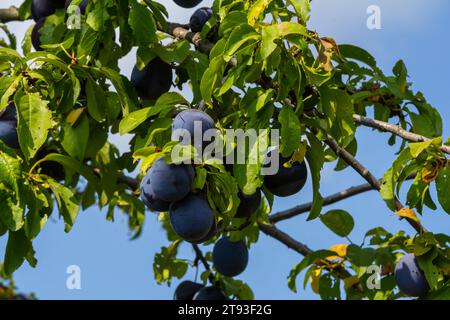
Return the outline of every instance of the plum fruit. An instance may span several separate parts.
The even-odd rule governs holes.
[[[45,23],[46,18],[42,18],[35,24],[32,30],[31,36],[31,40],[33,47],[36,51],[40,51],[42,50],[41,45],[40,34],[40,30],[41,28]]]
[[[196,244],[201,244],[206,242],[210,240],[217,235],[218,231],[217,226],[215,222],[213,222],[213,224],[206,236],[196,241],[191,241],[191,243]]]
[[[7,107],[0,113],[0,140],[5,144],[11,148],[18,149],[19,145],[17,129],[17,112],[13,103],[9,103]]]
[[[174,0],[175,3],[179,6],[185,8],[192,8],[198,5],[202,0]]]
[[[3,109],[0,113],[0,121],[13,121],[17,122],[17,110],[16,110],[14,102],[13,103],[12,101],[8,103],[7,107]]]
[[[238,275],[244,271],[248,263],[248,250],[243,240],[235,242],[231,241],[228,237],[223,237],[214,245],[213,254],[213,263],[216,270],[223,275],[230,277]]]
[[[200,32],[207,21],[211,18],[213,13],[211,8],[205,7],[196,10],[190,19],[190,28],[192,32]]]
[[[417,257],[413,254],[407,254],[402,257],[395,267],[395,277],[396,283],[400,290],[406,294],[410,296],[420,297],[426,294],[430,290],[429,285],[422,270],[421,270],[417,261]]]
[[[204,197],[194,194],[190,194],[182,200],[172,204],[170,208],[170,219],[171,225],[175,232],[177,234],[186,241],[191,242],[197,242],[206,237],[211,230],[214,222],[214,214],[207,201]]]
[[[224,292],[219,287],[213,286],[208,286],[210,287],[206,287],[202,288],[194,295],[193,300],[227,300],[227,298]]]
[[[295,194],[299,192],[304,186],[307,180],[308,173],[305,161],[301,163],[295,162],[290,169],[283,166],[289,159],[284,158],[280,156],[280,162],[279,169],[277,173],[273,175],[266,175],[264,178],[264,184],[269,191],[273,194],[280,197],[287,197]]]
[[[192,145],[199,150],[206,147],[211,141],[203,141],[203,138],[206,131],[211,130],[217,130],[214,122],[212,118],[206,113],[202,111],[193,109],[189,109],[181,112],[175,117],[173,122],[172,129],[173,135],[178,130],[185,130],[189,134],[189,138]],[[201,137],[199,137],[198,141],[194,141],[196,124],[202,130],[197,133],[201,134]],[[176,137],[174,135],[171,137],[175,140]],[[184,138],[180,137],[180,142]],[[181,144],[186,144],[185,142]]]
[[[33,0],[32,2],[31,9],[31,13],[33,18],[35,22],[37,22],[42,19],[55,13],[56,10],[64,8],[65,2],[65,0]]]
[[[177,287],[174,294],[173,300],[193,300],[194,295],[201,289],[205,286],[201,284],[190,281],[182,281]]]
[[[189,165],[181,165],[167,164],[164,160],[164,158],[160,158],[155,161],[148,172],[149,186],[151,185],[151,190],[144,189],[145,194],[153,194],[155,198],[161,200],[168,202],[175,202],[180,200],[187,196],[191,190],[195,174],[193,167]]]
[[[239,191],[238,195],[240,200],[240,202],[239,206],[235,215],[236,218],[247,218],[251,216],[258,208],[260,204],[261,200],[261,191],[258,189],[254,194],[250,195],[246,195],[240,191]]]
[[[142,178],[140,190],[141,190],[141,196],[140,194],[141,199],[148,209],[155,212],[163,212],[168,211],[170,206],[170,202],[162,201],[164,200],[159,200],[154,194],[152,186],[150,180],[150,178],[149,171],[143,179]]]
[[[81,14],[85,14],[85,11],[88,4],[88,0],[83,0],[79,5],[80,12]],[[72,0],[66,0],[66,2],[65,7],[67,11],[68,8],[71,4]]]
[[[144,69],[140,70],[135,66],[132,72],[131,81],[136,90],[137,93],[140,98],[146,100],[155,100],[165,93],[169,91],[172,85],[173,77],[172,67],[159,58],[155,58],[149,63],[148,63]]]

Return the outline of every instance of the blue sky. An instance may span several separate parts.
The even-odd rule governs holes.
[[[105,213],[94,208],[80,214],[74,227],[69,234],[65,234],[62,222],[52,217],[34,244],[39,265],[34,269],[25,264],[15,275],[16,283],[20,290],[27,292],[32,291],[41,299],[171,299],[176,282],[169,288],[157,285],[153,278],[152,262],[154,254],[166,243],[165,236],[154,214],[148,213],[143,235],[138,240],[130,241],[125,217],[117,211],[115,223],[105,221]],[[398,59],[403,59],[409,70],[410,80],[414,82],[414,88],[423,92],[431,104],[440,110],[444,121],[444,136],[450,137],[449,81],[450,67],[446,57],[450,49],[449,23],[450,2],[443,0],[399,0],[393,1],[339,0],[313,1],[310,28],[315,29],[323,36],[332,36],[339,43],[350,43],[363,47],[373,54],[384,71],[389,72]],[[249,264],[245,272],[238,277],[251,285],[257,299],[317,299],[309,288],[294,295],[287,287],[287,276],[292,266],[301,260],[300,256],[274,240],[261,234],[260,241],[251,248]],[[412,229],[404,222],[400,222],[385,206],[377,193],[372,192],[339,203],[328,208],[344,209],[352,213],[355,219],[355,228],[350,237],[353,242],[360,243],[365,232],[372,227],[382,226],[393,232],[402,229],[412,233]],[[380,134],[368,129],[358,129],[359,147],[357,158],[379,177],[390,167],[397,147],[386,146],[387,134]],[[306,222],[306,216],[299,216],[287,222],[279,223],[280,228],[314,249],[324,249],[334,244],[347,242],[324,227],[320,221]],[[323,175],[321,192],[326,195],[363,182],[361,177],[349,170],[334,173],[333,166],[326,166]],[[424,215],[423,224],[432,231],[450,233],[449,217],[441,209],[435,212],[427,210]],[[276,200],[274,212],[311,200],[311,187],[308,183],[302,192],[289,198]],[[82,290],[66,290],[66,267],[74,264],[81,267]],[[374,4],[381,8],[382,30],[370,30],[366,28],[367,7]],[[172,21],[187,22],[193,10],[187,10],[176,7],[171,0],[162,0],[167,6]],[[123,74],[130,75],[135,56],[130,55],[122,61]],[[10,23],[12,30],[21,37],[29,23]],[[191,259],[195,256],[189,245],[183,245],[180,254],[182,258]],[[127,137],[114,137],[122,149],[126,150]],[[3,0],[1,6],[16,5],[22,1]],[[0,256],[4,253],[5,239],[0,239]],[[194,272],[189,272],[184,279],[194,279]],[[209,5],[213,1],[203,1],[203,5]]]

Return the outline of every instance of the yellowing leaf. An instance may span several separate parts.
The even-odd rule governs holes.
[[[420,223],[420,221],[417,216],[415,212],[412,210],[408,208],[404,208],[399,211],[398,210],[395,214],[399,216],[404,218],[408,218],[417,222],[418,223]]]
[[[67,117],[67,123],[71,126],[73,126],[77,121],[83,112],[84,112],[85,108],[79,108],[72,110]]]
[[[319,283],[320,277],[322,270],[322,268],[318,268],[318,269],[313,270],[311,274],[310,282],[312,290],[317,294],[319,294]]]
[[[338,244],[337,245],[333,245],[329,250],[337,253],[339,257],[346,257],[348,244]]]
[[[248,24],[254,26],[264,12],[268,6],[272,1],[273,0],[259,0],[255,2],[255,3],[250,9],[248,13]]]
[[[357,276],[351,276],[344,279],[344,286],[345,290],[347,290],[356,284],[360,283],[359,282],[359,280]]]

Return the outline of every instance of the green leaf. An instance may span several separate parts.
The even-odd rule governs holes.
[[[438,176],[436,180],[436,186],[438,197],[439,202],[444,210],[450,215],[450,167],[448,164],[447,166],[441,169]]]
[[[57,162],[66,167],[72,171],[80,174],[92,185],[99,194],[101,194],[101,191],[98,177],[95,175],[91,169],[82,163],[64,155],[52,153],[48,155],[42,159],[36,162],[30,170],[30,172],[33,172],[35,168],[44,162],[49,161],[53,161]]]
[[[104,92],[101,88],[95,81],[88,77],[86,84],[85,91],[86,89],[87,104],[87,108],[90,116],[98,122],[103,122],[106,117],[106,108],[108,104],[105,97]]]
[[[258,20],[262,17],[265,11],[269,5],[273,0],[257,0],[251,7],[248,12],[248,24],[254,26]]]
[[[0,189],[0,204],[1,202],[0,219],[1,223],[11,231],[17,231],[23,227],[24,223],[24,210],[13,200],[14,196],[13,194],[9,193],[4,190]]]
[[[87,145],[89,141],[89,122],[87,116],[83,113],[72,127],[67,121],[62,124],[62,139],[61,143],[65,151],[73,158],[77,160],[82,161],[84,157]]]
[[[294,8],[297,14],[302,20],[303,23],[305,23],[309,20],[310,6],[310,0],[288,0],[288,1]]]
[[[427,281],[431,289],[436,289],[436,288],[438,284],[440,273],[439,275],[439,270],[433,262],[437,257],[439,252],[435,249],[433,249],[424,254],[417,257],[418,263],[421,269],[424,273]]]
[[[14,153],[1,143],[0,144],[0,181],[18,193],[19,192],[18,187],[18,179],[20,178],[21,166],[22,160],[14,154]]]
[[[299,147],[300,143],[300,137],[302,132],[301,127],[300,121],[298,117],[294,111],[290,106],[284,105],[279,115],[278,119],[281,125],[281,141],[280,150],[283,157],[288,157]]]
[[[78,214],[79,208],[78,201],[75,197],[73,192],[68,188],[52,179],[48,179],[47,181],[54,195],[59,208],[59,211],[63,218],[65,223],[65,232],[69,232],[73,225]]]
[[[28,238],[27,238],[23,229],[16,232],[9,232],[8,242],[7,243],[3,266],[3,270],[7,276],[12,275],[14,271],[18,269],[23,263],[26,257],[30,262],[34,259],[33,255],[34,255],[32,244]]]
[[[47,139],[48,132],[52,125],[52,116],[51,111],[47,108],[48,102],[41,99],[40,95],[36,93],[29,93],[15,99],[18,113],[18,131],[20,147],[27,159],[31,159],[45,142]]]
[[[367,266],[371,265],[375,258],[375,250],[372,248],[362,248],[356,245],[352,244],[347,247],[347,256],[354,265],[359,266]]]
[[[321,221],[332,231],[341,237],[345,237],[349,235],[353,229],[354,225],[354,221],[352,216],[347,212],[343,210],[332,210],[320,216]]]
[[[317,138],[317,137],[310,133],[307,133],[307,135],[310,145],[307,150],[306,157],[310,169],[312,181],[313,189],[313,203],[307,220],[309,221],[317,218],[320,214],[322,207],[323,202],[323,198],[320,192],[320,188],[321,170],[322,170],[325,158],[325,155],[323,147],[321,143]]]
[[[180,279],[184,276],[188,268],[188,264],[185,260],[177,259],[178,248],[181,243],[181,240],[176,240],[168,247],[162,247],[160,253],[155,254],[153,266],[154,275],[156,280],[158,284],[165,283],[170,285],[173,277]]]
[[[376,66],[376,61],[375,59],[370,53],[363,49],[353,45],[349,45],[345,44],[343,45],[339,45],[339,50],[342,56],[346,57],[347,58],[354,59],[362,62],[373,68],[377,67]]]
[[[144,6],[135,1],[131,1],[131,7],[130,14],[128,20],[128,22],[133,32],[134,39],[139,46],[146,46],[152,43],[157,41],[156,32],[156,24],[154,20],[153,16],[149,10]]]

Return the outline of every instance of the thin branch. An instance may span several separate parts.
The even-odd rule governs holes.
[[[286,233],[282,231],[273,225],[268,224],[258,223],[260,230],[267,235],[275,239],[284,244],[289,248],[304,256],[314,252],[314,251],[304,244],[294,239]],[[348,278],[352,276],[345,268],[341,267],[332,267],[326,260],[322,260],[318,265],[323,265],[326,269],[335,274],[342,279]],[[362,292],[363,290],[360,284],[356,284],[356,289]]]
[[[18,10],[15,6],[11,6],[8,8],[4,9],[0,9],[0,22],[5,23],[12,21],[18,21],[22,20],[20,19]]]
[[[202,263],[204,267],[207,271],[211,271],[211,269],[208,262],[200,249],[197,244],[192,244],[192,246],[194,250],[196,255],[196,259],[197,259],[202,262]],[[210,273],[208,277],[208,278],[212,285],[213,283],[214,285],[215,281],[214,277],[212,273]]]
[[[323,206],[327,206],[349,198],[366,192],[376,190],[375,187],[368,183],[354,186],[339,192],[326,197],[323,200]],[[289,219],[301,214],[309,212],[312,208],[314,202],[308,202],[280,212],[274,213],[269,216],[269,222],[274,223]],[[408,181],[415,178],[416,174],[413,174],[407,178]]]
[[[381,182],[365,167],[358,161],[348,152],[338,144],[338,143],[332,136],[328,135],[325,142],[337,155],[349,165],[365,179],[375,189],[379,191],[381,187]],[[419,223],[409,218],[406,218],[410,225],[419,233],[421,233],[425,231],[424,227]],[[402,203],[396,198],[395,199],[396,210],[400,210],[404,207]]]
[[[330,205],[340,201],[369,191],[376,190],[371,184],[367,183],[361,185],[352,187],[342,191],[329,196],[323,199],[323,206]],[[274,224],[283,220],[289,219],[298,215],[309,212],[311,210],[313,203],[309,201],[309,203],[302,204],[286,210],[275,213],[269,216],[269,221]]]
[[[353,114],[353,119],[358,123],[362,125],[376,129],[385,132],[389,132],[394,134],[410,142],[422,142],[429,141],[430,139],[421,135],[410,132],[402,128],[402,127],[385,122],[379,120],[367,118],[360,115]],[[450,146],[443,145],[441,148],[442,151],[447,154],[450,154]]]

